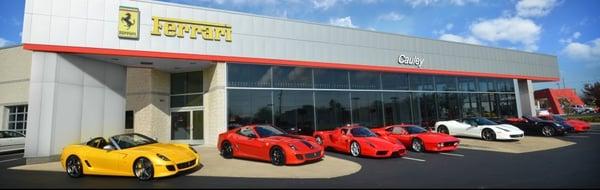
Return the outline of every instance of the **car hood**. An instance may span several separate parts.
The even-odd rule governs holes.
[[[383,139],[379,137],[355,137],[356,139],[360,141],[365,141],[362,143],[370,143],[374,145],[375,147],[379,149],[384,148],[384,149],[395,148],[395,146],[400,146],[398,147],[404,148],[404,146],[400,143],[393,143],[387,140]]]
[[[273,143],[283,143],[288,145],[289,147],[289,144],[293,144],[298,150],[302,150],[307,151],[320,149],[321,146],[317,144],[315,140],[311,137],[306,136],[294,135],[285,135],[281,136],[273,136],[265,138],[267,140]]]
[[[165,156],[171,160],[175,162],[179,162],[188,161],[195,158],[195,153],[193,152],[187,147],[183,145],[180,146],[173,144],[155,143],[153,144],[149,144],[131,148],[124,150],[128,150],[143,151],[148,153],[152,155],[150,156],[155,156],[157,153]]]
[[[505,124],[501,124],[499,125],[494,125],[493,128],[500,130],[505,129],[509,131],[510,132],[522,132],[522,130],[517,127],[513,126],[514,125]]]
[[[427,133],[422,133],[417,135],[417,136],[425,141],[436,142],[442,142],[455,141],[459,141],[458,139],[450,135],[443,133],[429,132],[425,132]]]

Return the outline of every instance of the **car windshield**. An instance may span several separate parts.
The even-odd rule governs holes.
[[[375,135],[372,131],[367,128],[363,127],[362,127],[351,128],[350,133],[355,137],[376,137],[376,133]]]
[[[553,117],[556,121],[563,122],[567,120],[561,116],[557,115],[554,115]]]
[[[277,136],[286,135],[287,133],[283,130],[273,126],[265,125],[260,125],[255,128],[256,131],[260,137],[264,138],[272,136]]]
[[[427,130],[419,126],[407,126],[403,129],[407,129],[405,130],[410,134],[418,134],[427,132]]]
[[[131,133],[133,134],[127,134],[117,135],[110,138],[117,144],[117,145],[120,149],[124,149],[144,145],[156,143],[158,142],[146,136],[139,134]]]
[[[478,125],[499,125],[496,122],[489,120],[485,118],[476,118],[475,121]]]

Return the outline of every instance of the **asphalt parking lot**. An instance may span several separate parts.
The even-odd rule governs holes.
[[[7,169],[25,163],[21,153],[0,154],[0,188],[7,188],[514,188],[518,187],[527,188],[600,188],[600,131],[600,125],[594,125],[590,132],[579,134],[572,134],[554,138],[575,143],[571,145],[553,149],[522,153],[510,153],[494,151],[467,149],[463,148],[451,153],[417,153],[409,152],[405,158],[381,159],[355,158],[348,155],[328,152],[327,156],[353,161],[361,165],[361,169],[354,174],[328,179],[256,178],[195,176],[184,173],[177,176],[159,179],[147,182],[141,182],[134,178],[91,176],[75,179],[69,177],[63,172],[52,172],[30,171]],[[239,168],[252,170],[256,168]]]

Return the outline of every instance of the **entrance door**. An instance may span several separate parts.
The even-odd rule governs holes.
[[[179,110],[180,111],[171,111],[171,138],[172,142],[178,143],[199,144],[203,144],[203,110],[187,110],[183,111]]]

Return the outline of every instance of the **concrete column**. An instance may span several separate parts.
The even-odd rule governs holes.
[[[521,103],[520,93],[518,79],[513,79],[514,91],[516,103],[517,113],[517,115],[520,119],[523,115],[521,107],[522,104]]]
[[[204,107],[204,141],[206,145],[216,145],[218,140],[218,135],[226,131],[227,129],[227,99],[226,80],[227,78],[226,63],[218,63],[203,70],[203,79],[204,93],[203,97]]]
[[[534,105],[534,100],[532,82],[531,80],[521,80],[519,79],[517,83],[518,83],[518,87],[517,85],[518,91],[516,90],[518,98],[521,102],[517,102],[521,112],[522,116],[534,116],[536,115],[536,111]]]
[[[168,73],[148,68],[127,68],[127,110],[134,110],[134,132],[157,138],[162,142],[170,142],[170,114],[169,110],[170,100],[170,74]]]
[[[28,122],[25,152],[27,163],[33,163],[57,160],[62,148],[70,144],[77,144],[98,136],[107,137],[124,132],[125,118],[125,88],[126,72],[124,66],[89,59],[73,55],[41,52],[33,52],[29,93]]]

